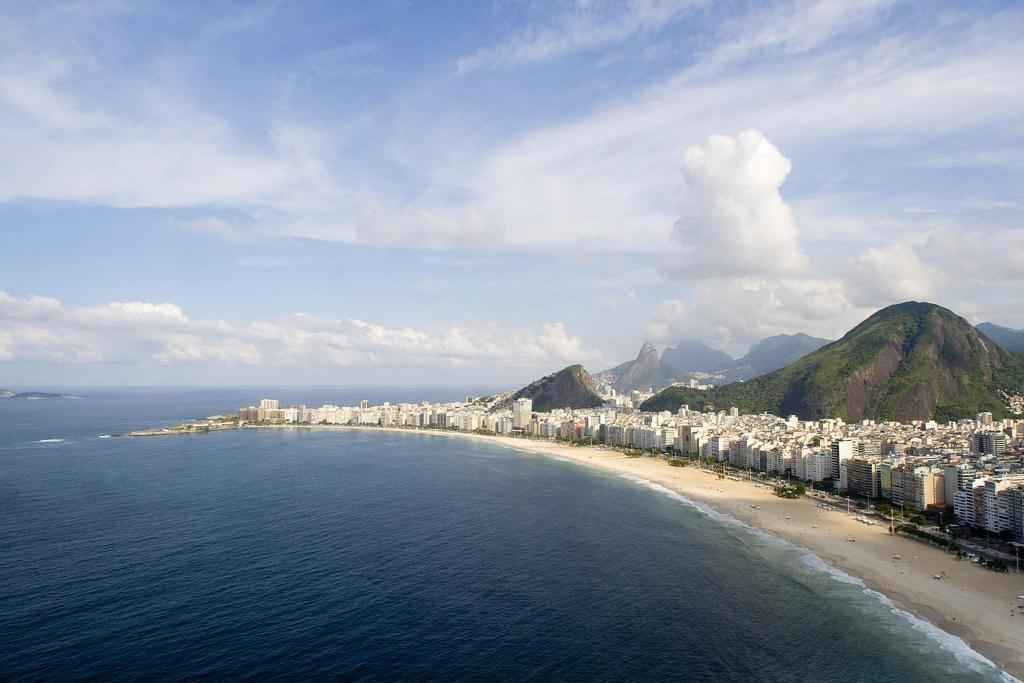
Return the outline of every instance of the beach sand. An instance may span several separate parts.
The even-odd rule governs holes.
[[[1016,596],[1024,594],[1024,573],[998,574],[921,542],[888,533],[888,525],[866,526],[844,512],[820,510],[815,498],[782,499],[768,488],[755,486],[753,482],[724,479],[695,467],[672,467],[663,459],[648,457],[629,457],[613,449],[591,446],[575,446],[549,441],[465,433],[378,427],[320,426],[297,429],[360,429],[475,439],[565,460],[657,484],[809,550],[833,566],[864,581],[867,587],[883,594],[900,607],[957,636],[1019,679],[1024,679],[1024,614],[1016,609]],[[944,572],[942,581],[932,578]]]

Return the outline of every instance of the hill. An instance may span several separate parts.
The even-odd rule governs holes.
[[[1024,330],[1017,330],[1005,327],[989,322],[978,324],[976,328],[986,336],[994,341],[1006,350],[1017,353],[1024,353]]]
[[[697,372],[702,373],[713,373],[732,368],[736,362],[734,358],[726,353],[695,340],[682,340],[674,347],[666,348],[662,355],[662,361],[678,373],[688,374]]]
[[[635,389],[662,388],[677,382],[694,378],[713,383],[725,383],[749,379],[780,368],[821,347],[830,341],[799,333],[769,337],[755,344],[746,355],[737,360],[726,353],[695,340],[681,340],[677,346],[666,348],[660,355],[651,344],[645,343],[636,358],[597,374],[594,379],[612,385],[618,392],[627,392]]]
[[[38,400],[52,400],[76,398],[75,396],[64,394],[32,391],[24,392],[16,392],[8,390],[0,390],[0,399],[15,399]]]
[[[598,393],[593,380],[583,367],[577,364],[567,367],[560,371],[537,380],[524,387],[504,400],[495,404],[490,410],[497,410],[510,407],[515,400],[521,398],[530,398],[533,402],[533,411],[545,412],[558,408],[591,408],[600,406],[605,402]]]
[[[745,375],[736,379],[749,379],[779,369],[796,361],[800,358],[828,344],[830,340],[799,333],[789,335],[785,334],[768,337],[755,344],[746,355],[735,362],[734,373]]]
[[[651,344],[645,342],[634,360],[628,361],[598,374],[594,379],[611,384],[617,391],[625,393],[634,389],[654,387],[658,388],[666,386],[676,380],[676,372],[664,363],[660,354]]]
[[[1006,351],[955,313],[934,304],[910,301],[879,310],[842,337],[783,368],[747,382],[732,383],[706,391],[669,387],[640,406],[645,410],[675,410],[684,403],[695,409],[737,407],[746,413],[768,412],[780,415],[796,414],[804,419],[840,417],[851,422],[867,418],[880,420],[955,419],[989,411],[998,416],[1007,414],[1006,402],[999,391],[1020,391],[1024,386],[1024,359]]]

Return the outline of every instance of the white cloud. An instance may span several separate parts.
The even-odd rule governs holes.
[[[937,267],[951,273],[957,273],[960,279],[983,283],[998,284],[1008,281],[1019,282],[1024,279],[1024,228],[1001,228],[980,224],[959,227],[944,227],[931,231],[922,250]]]
[[[30,320],[43,320],[60,315],[63,311],[63,305],[57,300],[52,298],[35,296],[20,299],[0,290],[0,319],[11,321]]]
[[[0,360],[38,360],[68,362],[171,365],[212,362],[235,365],[282,367],[348,367],[358,365],[378,367],[449,366],[543,368],[578,362],[600,362],[600,355],[584,347],[580,339],[570,334],[563,323],[548,323],[536,331],[510,329],[495,325],[452,326],[442,330],[392,327],[356,319],[329,319],[298,313],[279,319],[238,324],[189,318],[179,306],[170,303],[118,302],[68,309],[55,300],[38,297],[18,298],[0,290]]]
[[[0,168],[0,200],[25,197],[86,202],[119,207],[210,207],[217,216],[191,226],[234,238],[240,235],[288,235],[363,244],[455,249],[547,248],[569,244],[584,250],[663,252],[675,219],[693,209],[678,191],[678,148],[714,133],[757,127],[801,163],[803,174],[837,174],[829,145],[860,149],[901,143],[906,164],[955,148],[956,135],[998,123],[1006,157],[1020,143],[1024,95],[1017,82],[1024,46],[1018,38],[1024,15],[1011,11],[992,17],[970,17],[948,24],[927,18],[868,35],[890,2],[820,2],[783,2],[712,29],[709,49],[696,63],[652,85],[614,82],[611,96],[559,121],[494,138],[470,129],[478,102],[461,103],[450,129],[434,122],[437,112],[416,100],[427,90],[443,90],[445,83],[416,84],[393,103],[375,102],[369,112],[322,127],[302,124],[301,114],[286,112],[261,125],[234,120],[189,90],[190,78],[174,79],[159,71],[117,69],[86,49],[89,44],[49,34],[68,21],[27,24],[3,35],[7,57],[0,71],[0,155],[20,161]],[[584,3],[495,49],[480,65],[536,60],[611,43],[668,25],[687,14],[690,1]],[[354,138],[382,141],[365,165],[366,149],[349,147]],[[265,22],[271,14],[255,11],[240,27]],[[133,94],[128,102],[86,83]],[[235,226],[217,212],[251,216]],[[392,181],[394,175],[414,177],[410,187]],[[919,144],[943,135],[941,148]],[[167,56],[160,64],[188,60],[180,54]],[[792,272],[785,260],[777,269]]]
[[[858,305],[879,307],[908,300],[929,300],[934,294],[938,273],[930,266],[924,263],[910,246],[899,242],[886,246],[869,248],[850,258],[849,265],[848,289],[852,300]]]
[[[459,73],[534,63],[615,44],[636,36],[661,29],[695,7],[706,4],[706,0],[629,0],[625,2],[604,2],[598,1],[573,3],[569,10],[542,25],[532,26],[512,36],[503,42],[457,60],[456,66]]]
[[[713,70],[773,51],[789,56],[811,51],[839,36],[859,32],[879,19],[884,10],[895,4],[895,0],[818,0],[811,2],[784,2],[774,6],[768,5],[727,25],[721,41],[701,62],[701,68]]]
[[[647,331],[650,338],[661,343],[673,343],[682,338],[696,338],[735,354],[743,354],[752,343],[771,335],[800,332],[818,336],[834,338],[865,317],[871,311],[853,306],[847,297],[844,284],[836,279],[777,279],[734,278],[726,280],[707,280],[697,283],[689,298],[664,300],[657,308]]]
[[[685,252],[670,268],[681,273],[715,276],[734,274],[790,274],[799,272],[806,267],[806,259],[801,250],[798,230],[791,211],[780,195],[780,189],[791,169],[791,163],[758,131],[748,130],[735,137],[713,134],[705,144],[688,147],[684,153],[683,174],[693,198],[691,210],[675,223],[675,235]]]

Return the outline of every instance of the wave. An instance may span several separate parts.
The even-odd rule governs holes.
[[[722,524],[738,528],[759,538],[795,549],[800,553],[800,560],[806,568],[828,575],[833,580],[859,588],[863,594],[879,602],[893,613],[909,623],[912,628],[934,642],[942,649],[952,654],[960,664],[978,673],[998,672],[1005,683],[1022,683],[1018,679],[1002,669],[994,662],[975,650],[963,639],[908,611],[899,607],[887,596],[868,587],[863,580],[846,572],[823,559],[808,549],[742,521],[731,515],[715,509],[709,505],[697,501],[657,483],[632,474],[622,473],[621,477],[667,496]]]
[[[51,438],[49,439],[39,439],[36,443],[46,444],[55,443],[62,443],[66,440],[62,438]]]
[[[108,439],[112,437],[112,435],[108,434],[103,434],[105,435],[100,435],[96,438],[103,439]]]

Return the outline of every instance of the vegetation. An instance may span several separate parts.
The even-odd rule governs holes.
[[[911,524],[901,524],[896,526],[896,532],[916,537],[921,540],[951,550],[956,548],[956,544],[945,536],[937,535],[919,528],[915,525]]]
[[[508,409],[518,398],[530,398],[533,402],[533,411],[545,412],[558,408],[591,408],[601,406],[604,401],[598,393],[593,380],[583,367],[577,364],[569,366],[558,372],[535,381],[524,387],[508,398],[495,404],[490,410]]]
[[[908,302],[880,310],[850,331],[841,339],[807,355],[787,367],[746,382],[728,384],[705,391],[672,386],[643,403],[642,410],[677,410],[683,403],[696,410],[736,406],[745,413],[795,414],[804,419],[839,417],[852,421],[868,418],[909,420],[930,418],[945,421],[988,411],[1001,418],[1009,413],[1000,389],[1016,394],[1024,387],[1024,359],[995,345],[962,318],[944,308],[928,303]]]
[[[784,498],[798,498],[806,494],[806,489],[805,484],[799,483],[780,484],[775,487],[774,491],[777,496]]]

